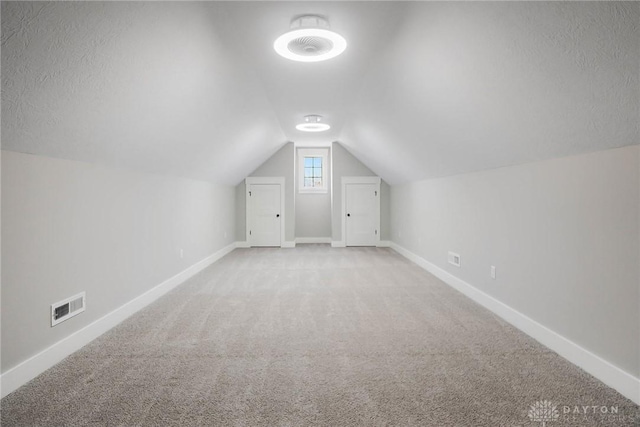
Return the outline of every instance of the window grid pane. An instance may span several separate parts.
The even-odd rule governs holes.
[[[309,187],[314,188],[323,186],[322,167],[322,157],[304,157],[304,187]]]

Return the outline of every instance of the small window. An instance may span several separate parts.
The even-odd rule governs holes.
[[[310,157],[304,156],[304,188],[324,188],[323,179],[323,157]]]
[[[299,175],[298,186],[298,191],[302,193],[326,193],[328,185],[327,180],[327,165],[328,149],[298,148],[298,171]]]

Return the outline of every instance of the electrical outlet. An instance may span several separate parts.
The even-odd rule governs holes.
[[[456,253],[450,251],[449,253],[448,251],[448,262],[453,265],[459,267],[460,267],[461,262],[460,255]]]
[[[490,271],[491,278],[495,280],[496,278],[496,267],[492,265]]]
[[[182,260],[184,257],[184,252],[182,248],[180,248],[179,251],[179,255]]]
[[[224,235],[225,240],[227,237],[227,233],[225,230]]]

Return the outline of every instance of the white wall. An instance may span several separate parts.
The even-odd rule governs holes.
[[[394,242],[472,285],[634,376],[640,378],[640,146],[622,148],[450,177],[412,182],[391,187],[391,229]],[[461,268],[446,263],[448,250],[461,254]],[[490,279],[490,264],[497,267],[497,280]]]
[[[236,241],[241,242],[246,242],[246,195],[245,197],[246,185],[245,180],[242,180],[235,188],[235,213],[236,217],[235,226],[235,237]]]
[[[87,163],[2,151],[2,315],[2,373],[119,307],[234,241],[234,187],[186,179],[118,170]],[[50,324],[50,304],[86,290],[87,311],[52,328]],[[180,258],[179,248],[184,249],[184,258]]]
[[[390,195],[391,189],[389,185],[385,180],[381,180],[380,193],[381,191],[380,210],[380,237],[381,241],[387,241],[391,240],[390,209]]]
[[[331,233],[331,205],[330,192],[321,194],[307,193],[297,193],[296,198],[296,238],[311,238],[330,239]]]

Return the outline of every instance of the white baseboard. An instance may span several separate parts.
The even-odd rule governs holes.
[[[329,237],[297,237],[295,240],[296,244],[327,244],[331,243],[331,238]]]
[[[343,241],[331,241],[331,246],[334,247],[342,248],[346,247],[346,243]],[[392,242],[390,241],[384,241],[382,240],[377,243],[376,242],[376,247],[391,247]]]
[[[512,308],[457,277],[391,241],[391,248],[408,259],[412,261],[455,289],[467,296],[566,359],[584,370],[637,404],[640,404],[640,379],[626,372],[561,335]]]
[[[7,371],[0,376],[0,397],[4,397],[45,371],[123,321],[130,316],[145,307],[236,248],[236,243],[232,243],[163,282],[153,288],[79,330],[57,342],[51,346]]]
[[[238,241],[234,243],[236,249],[237,248],[251,248],[250,242],[246,241]],[[286,241],[282,243],[280,247],[283,248],[295,248],[296,242],[294,241]]]

